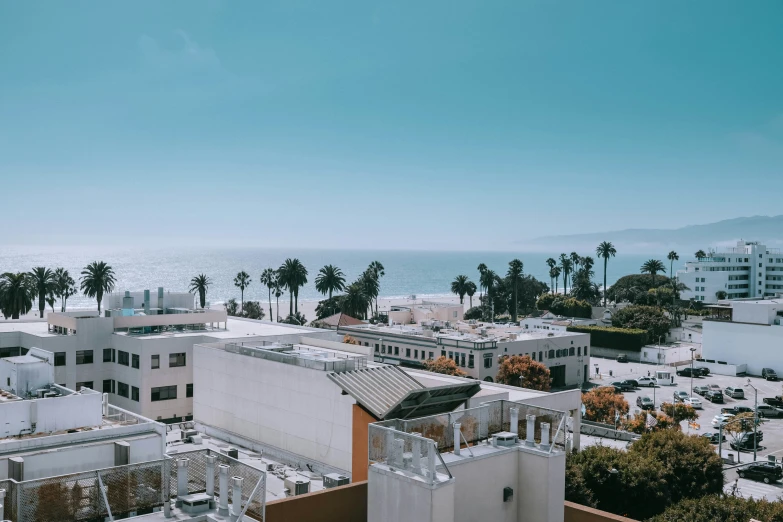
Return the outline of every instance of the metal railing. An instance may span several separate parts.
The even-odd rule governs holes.
[[[317,370],[335,372],[342,372],[365,368],[367,364],[367,356],[349,355],[323,349],[298,349],[292,344],[283,344],[277,343],[263,344],[255,341],[251,344],[228,343],[222,348],[226,351],[286,364],[294,365]]]
[[[384,464],[393,469],[424,479],[427,483],[432,484],[450,479],[452,476],[441,456],[434,441],[428,438],[413,434],[404,433],[393,428],[370,424],[368,432],[368,452],[370,464]],[[442,466],[446,474],[440,474],[436,471],[438,465]]]

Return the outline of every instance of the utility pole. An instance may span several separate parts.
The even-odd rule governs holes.
[[[745,385],[754,389],[754,463],[757,458],[757,435],[758,417],[758,413],[757,406],[758,408],[757,397],[757,388],[751,384],[750,378],[747,380],[747,385]]]

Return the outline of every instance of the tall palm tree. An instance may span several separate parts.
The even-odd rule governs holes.
[[[378,298],[379,292],[380,278],[385,275],[385,269],[383,265],[378,261],[373,261],[368,268],[373,274],[375,278],[378,283],[378,292],[374,295],[375,301],[375,310],[376,316],[378,313]]]
[[[466,287],[466,293],[469,297],[470,303],[470,308],[472,308],[472,298],[476,291],[477,291],[477,287],[475,283],[471,281],[468,281]]]
[[[451,292],[458,295],[460,298],[460,304],[463,304],[464,300],[464,296],[467,292],[468,288],[467,286],[470,282],[468,276],[464,275],[458,275],[455,279],[451,284]]]
[[[276,288],[277,284],[277,275],[276,271],[272,268],[266,268],[262,273],[260,277],[260,282],[268,288],[269,305],[269,309],[270,321],[273,321],[273,315],[272,306],[271,302],[272,290]]]
[[[360,281],[358,281],[349,285],[345,290],[345,294],[341,299],[341,309],[343,313],[353,317],[362,318],[366,316],[369,300]]]
[[[696,259],[699,260],[707,257],[707,255],[704,251],[700,249],[695,254]]]
[[[308,272],[302,263],[296,258],[287,258],[278,269],[278,279],[282,287],[288,290],[290,295],[291,300],[289,304],[290,308],[290,315],[292,316],[298,313],[298,295],[299,289],[307,283],[307,278]]]
[[[331,300],[334,291],[343,291],[345,288],[345,278],[343,273],[338,267],[331,265],[327,265],[321,268],[315,280],[315,286],[317,291],[324,295],[328,294],[328,298]]]
[[[567,295],[568,291],[568,285],[569,275],[573,268],[573,262],[565,254],[561,254],[560,259],[560,264],[561,272],[563,277],[564,291],[564,295]]]
[[[570,258],[572,265],[573,270],[576,271],[581,263],[581,259],[583,259],[575,252],[570,253]]]
[[[28,274],[20,272],[16,273],[7,272],[0,276],[0,310],[5,318],[19,319],[20,315],[26,314],[32,309],[35,289],[30,279]]]
[[[192,293],[198,293],[199,296],[200,308],[204,308],[206,304],[206,295],[209,287],[212,283],[211,279],[203,273],[191,278],[189,292]]]
[[[480,297],[484,297],[483,296],[484,287],[482,281],[482,277],[484,274],[488,269],[487,265],[483,263],[480,263],[477,268],[479,272],[480,277],[479,278],[479,286],[481,291],[480,296]]]
[[[493,317],[490,319],[494,320],[494,313],[494,309],[492,301],[492,291],[496,285],[497,275],[493,270],[488,269],[481,275],[481,282],[483,286],[486,290],[486,294],[489,301],[489,305],[490,313]]]
[[[661,261],[655,259],[651,259],[642,264],[640,270],[642,274],[650,274],[651,276],[652,287],[655,287],[655,277],[657,273],[665,273],[665,267]]]
[[[607,291],[607,267],[609,258],[616,256],[616,250],[614,246],[611,242],[603,241],[596,247],[596,255],[604,260],[604,282],[603,286],[604,300],[604,307],[606,307]]]
[[[108,293],[113,291],[116,283],[115,275],[111,266],[102,261],[94,261],[85,267],[81,272],[80,287],[85,296],[97,298],[98,310],[100,316],[102,299],[104,293]]]
[[[58,268],[54,271],[55,287],[55,296],[59,298],[61,302],[61,312],[66,312],[67,301],[70,297],[78,293],[78,288],[76,287],[76,283],[67,270],[63,268]]]
[[[35,267],[28,273],[30,282],[33,285],[38,298],[39,317],[43,318],[46,305],[46,299],[48,294],[53,293],[55,286],[55,282],[54,273],[50,269],[43,267]]]
[[[678,256],[677,252],[672,250],[668,253],[667,258],[670,262],[670,272],[669,272],[672,277],[672,281],[674,276],[673,267],[673,263],[675,260],[679,260],[679,256]]]
[[[518,291],[519,281],[523,272],[523,265],[522,261],[518,259],[515,259],[510,262],[506,277],[511,281],[513,298],[511,312],[512,322],[517,322]]]
[[[279,318],[279,297],[284,294],[283,288],[281,287],[276,274],[274,287],[273,289],[276,299],[276,318],[280,319]]]
[[[252,281],[250,275],[244,271],[240,271],[236,276],[234,280],[234,285],[240,289],[241,293],[240,314],[243,310],[244,304],[244,290],[250,285]]]
[[[557,293],[559,277],[561,273],[561,269],[556,266],[551,268],[549,273],[554,282],[552,289],[553,295]]]
[[[372,315],[372,307],[373,299],[378,297],[379,291],[379,281],[372,270],[369,267],[360,277],[358,282],[362,287],[364,293],[367,298],[370,311],[370,315]]]

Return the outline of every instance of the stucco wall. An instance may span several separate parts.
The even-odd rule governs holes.
[[[783,326],[770,325],[741,324],[732,322],[704,321],[703,326],[703,335],[702,354],[703,358],[718,361],[724,361],[730,364],[747,364],[747,374],[760,375],[763,367],[770,367],[779,372],[783,370],[783,350],[780,349],[783,344]]]
[[[266,506],[266,522],[308,521],[313,522],[367,522],[367,481],[365,480],[340,487],[274,501],[268,502]]]

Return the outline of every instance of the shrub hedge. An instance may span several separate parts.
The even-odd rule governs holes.
[[[648,342],[647,331],[640,329],[630,329],[613,327],[593,326],[568,326],[567,331],[579,333],[586,333],[590,334],[590,342],[591,346],[639,352]]]

